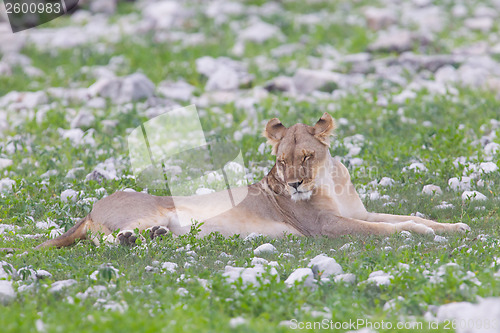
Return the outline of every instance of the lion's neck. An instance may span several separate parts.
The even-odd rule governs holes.
[[[265,178],[265,180],[269,188],[276,194],[282,196],[288,196],[288,192],[285,187],[278,179],[276,175],[277,171],[276,169],[276,165],[273,166],[273,167]]]

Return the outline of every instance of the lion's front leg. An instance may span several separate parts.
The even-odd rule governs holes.
[[[389,223],[380,221],[376,223],[350,218],[346,218],[330,214],[323,214],[320,218],[321,234],[330,237],[353,234],[360,235],[388,235],[403,231],[408,231],[423,234],[434,234],[433,229],[422,224],[419,224],[412,221],[407,221],[399,223]]]
[[[403,223],[409,221],[413,221],[416,223],[424,225],[433,229],[436,233],[457,232],[464,233],[471,230],[467,224],[463,223],[441,223],[426,219],[414,216],[408,216],[387,214],[377,213],[368,213],[367,217],[367,221],[372,222],[379,222],[381,221],[386,223],[397,224]]]

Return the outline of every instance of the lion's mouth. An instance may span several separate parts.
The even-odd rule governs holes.
[[[295,188],[293,193],[291,193],[291,199],[296,202],[297,201],[305,200],[309,200],[310,199],[312,194],[312,190],[307,191],[303,191],[297,190],[295,190]]]

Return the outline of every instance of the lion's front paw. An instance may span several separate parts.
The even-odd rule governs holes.
[[[116,242],[121,245],[126,246],[135,246],[136,244],[136,240],[141,236],[136,234],[133,230],[123,230],[118,233],[116,238]]]
[[[160,239],[164,236],[168,234],[169,231],[168,228],[161,226],[154,226],[154,227],[147,229],[150,233],[150,238],[153,239],[160,237]]]
[[[425,224],[420,224],[410,220],[410,221],[403,222],[396,224],[396,227],[398,231],[408,231],[426,235],[435,235],[435,233],[433,229],[424,225]]]
[[[467,231],[471,231],[471,229],[467,224],[463,223],[457,223],[453,224],[454,228],[454,232],[455,231],[462,233],[466,233]]]

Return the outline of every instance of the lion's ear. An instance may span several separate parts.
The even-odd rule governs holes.
[[[331,116],[331,115],[325,112],[323,115],[314,126],[314,136],[325,145],[329,145],[330,143],[329,138],[333,133],[336,127],[336,124],[334,120]]]
[[[275,155],[277,150],[277,146],[280,141],[284,136],[287,129],[280,121],[278,118],[272,118],[268,123],[263,133],[264,137],[268,138],[268,143],[273,146],[273,151],[271,152]]]

